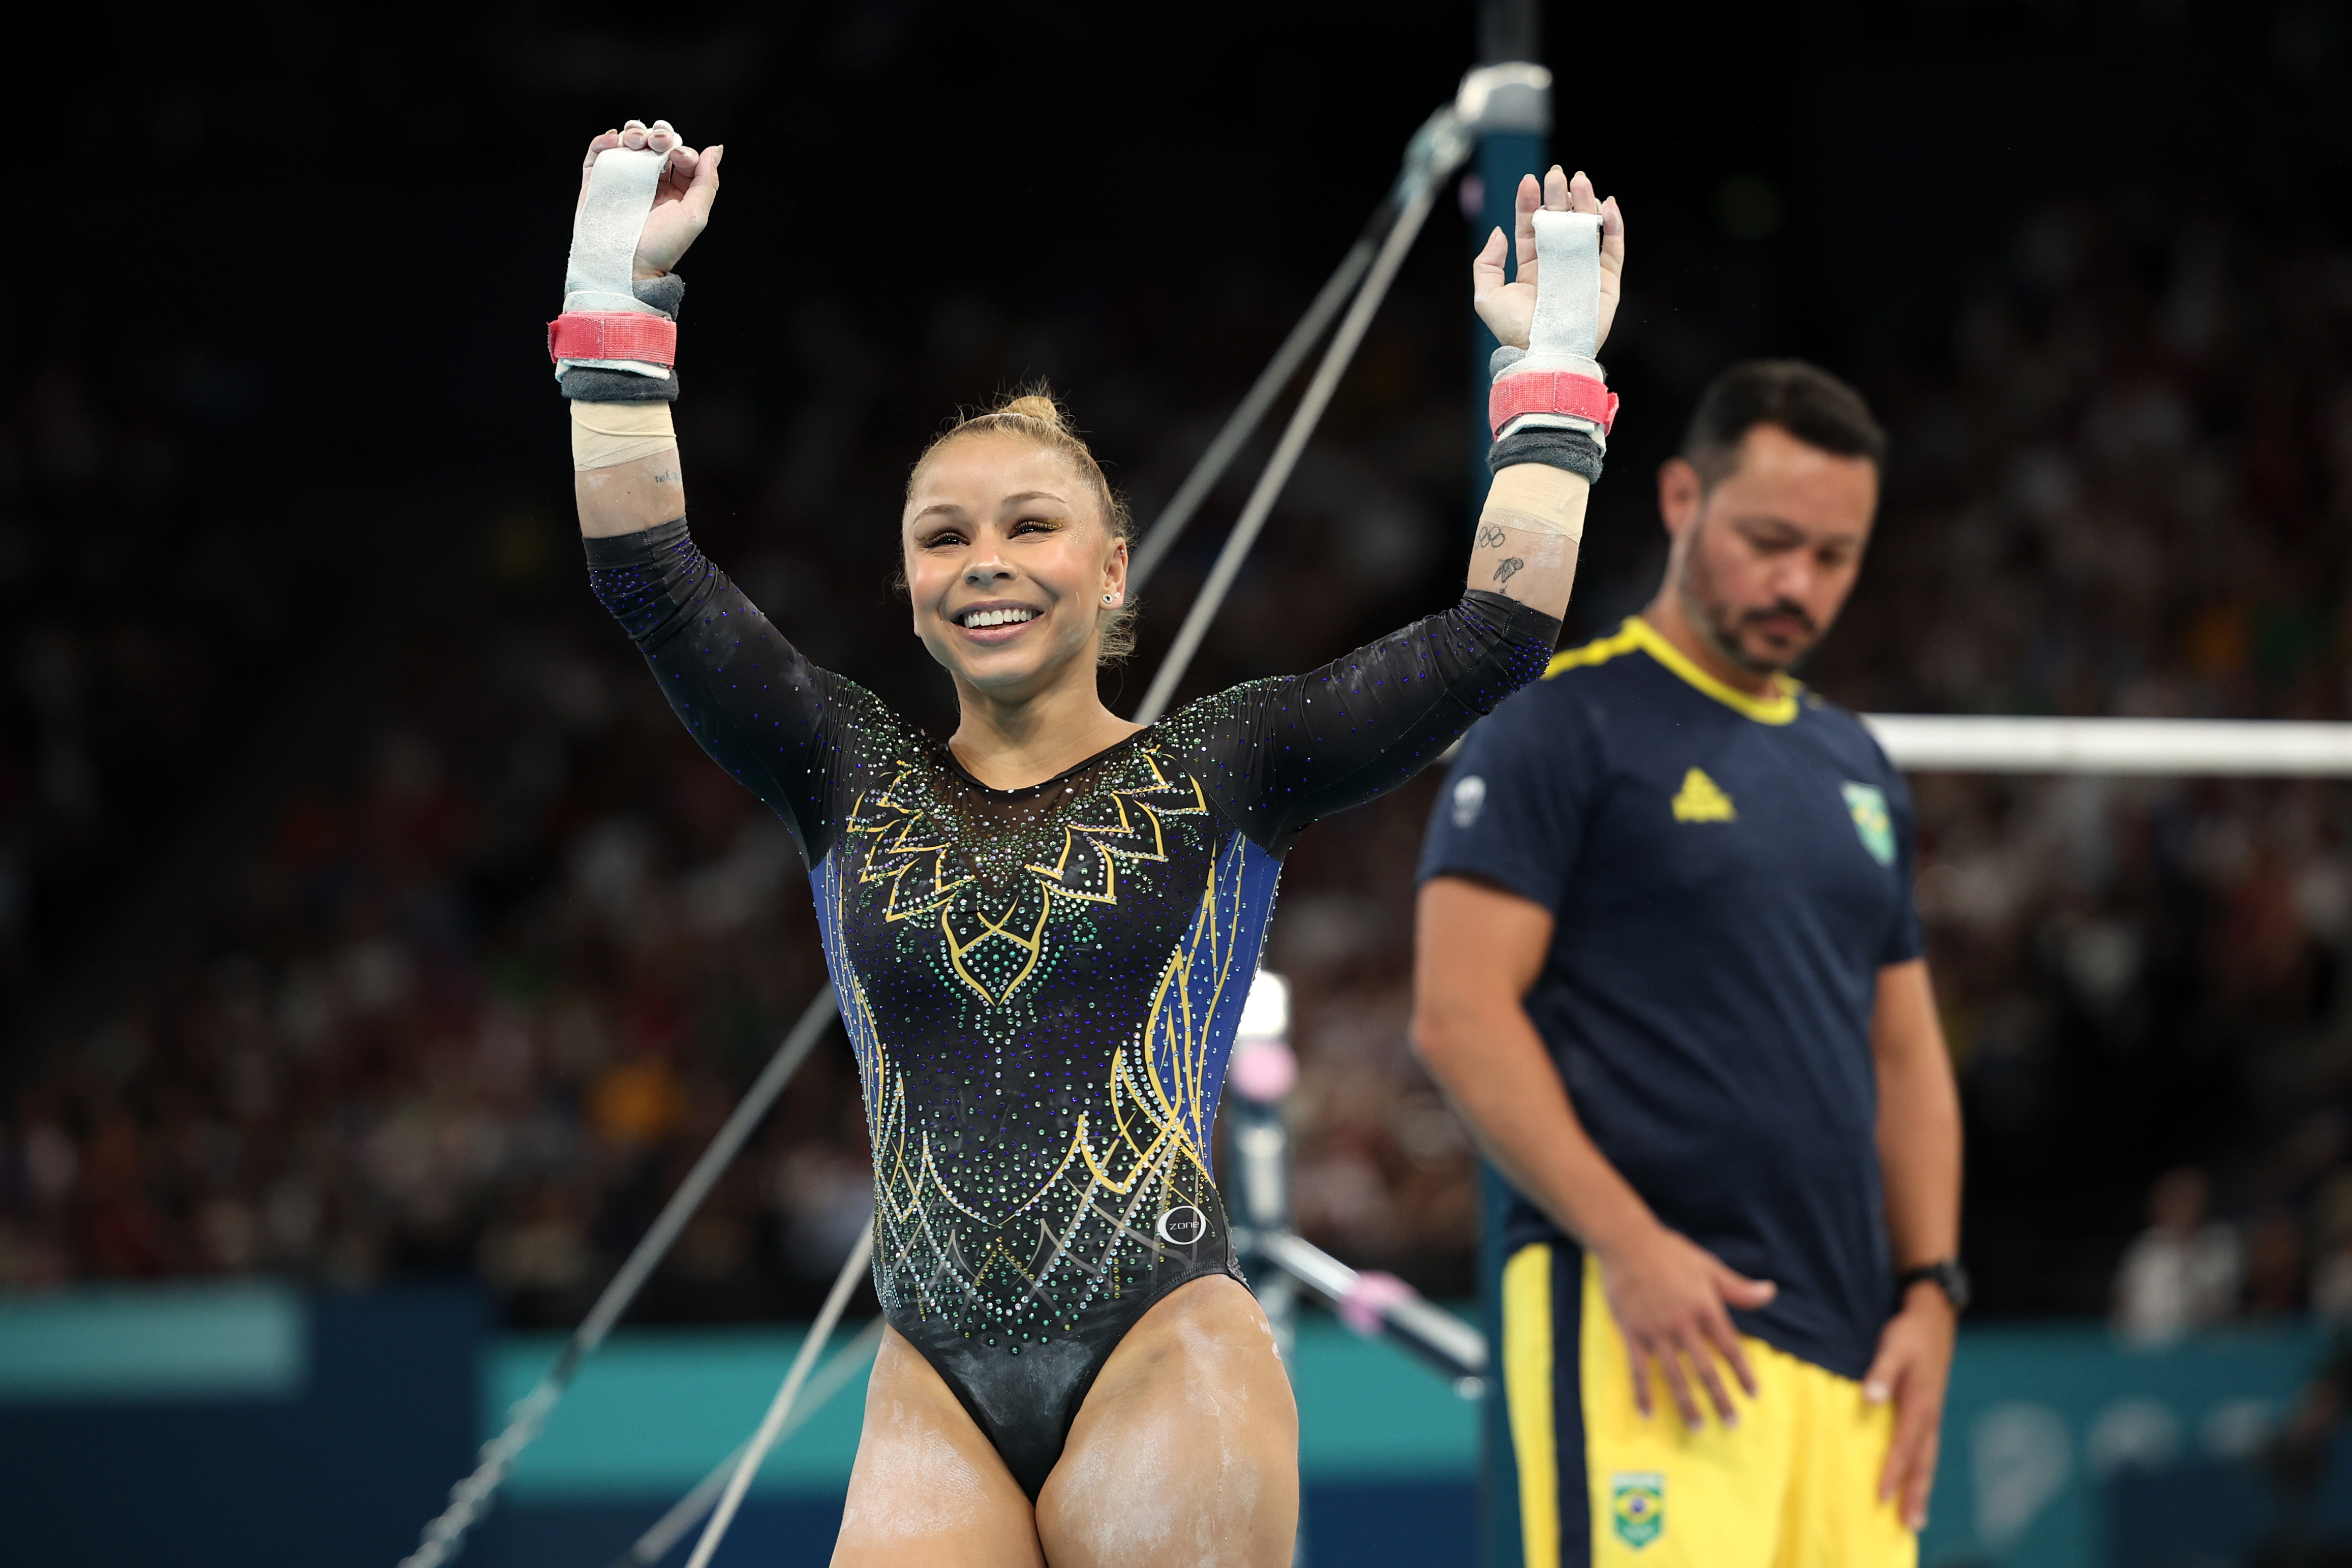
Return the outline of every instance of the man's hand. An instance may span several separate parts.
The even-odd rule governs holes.
[[[1725,1426],[1738,1425],[1738,1412],[1716,1360],[1727,1364],[1750,1399],[1758,1394],[1758,1385],[1728,1313],[1728,1308],[1756,1309],[1770,1301],[1778,1291],[1774,1283],[1746,1279],[1678,1232],[1653,1223],[1633,1242],[1598,1250],[1603,1291],[1627,1345],[1636,1406],[1645,1418],[1652,1413],[1648,1364],[1654,1360],[1686,1425],[1697,1429],[1705,1419],[1689,1377],[1695,1371]]]
[[[1902,1310],[1886,1324],[1864,1384],[1864,1397],[1874,1403],[1895,1402],[1895,1431],[1876,1493],[1881,1502],[1900,1495],[1901,1517],[1914,1532],[1925,1529],[1939,1445],[1940,1420],[1954,1348],[1957,1315],[1940,1289],[1930,1281],[1912,1285]]]
[[[686,144],[667,120],[656,120],[650,127],[632,119],[621,130],[605,131],[592,140],[583,163],[580,203],[584,204],[590,173],[598,153],[614,149],[649,150],[668,154],[652,207],[646,222],[633,263],[633,277],[642,279],[664,276],[674,267],[707,225],[719,187],[719,169],[724,147],[715,145],[699,152]]]
[[[1538,209],[1597,213],[1602,216],[1597,343],[1605,342],[1619,302],[1624,251],[1624,224],[1614,198],[1597,202],[1591,180],[1580,171],[1571,178],[1555,164],[1539,186],[1532,173],[1522,178],[1516,198],[1517,280],[1505,282],[1506,236],[1497,226],[1473,264],[1474,308],[1500,344],[1527,349],[1534,319],[1538,277],[1538,255],[1533,215]]]

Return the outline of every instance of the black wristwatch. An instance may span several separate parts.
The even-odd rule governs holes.
[[[1965,1312],[1971,1299],[1969,1278],[1963,1265],[1956,1259],[1946,1259],[1902,1271],[1895,1277],[1899,1298],[1915,1283],[1931,1281],[1944,1293],[1956,1314]]]

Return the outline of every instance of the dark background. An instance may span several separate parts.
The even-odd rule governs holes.
[[[877,4],[661,13],[641,37],[551,7],[101,13],[16,58],[27,177],[10,243],[0,482],[0,1284],[266,1269],[344,1282],[480,1271],[518,1322],[574,1315],[821,977],[796,860],[678,729],[574,565],[562,410],[543,356],[584,140],[634,114],[729,147],[715,227],[687,261],[679,421],[698,535],[811,653],[937,725],[952,716],[887,587],[905,465],[954,408],[1048,377],[1149,519],[1379,200],[1406,138],[1473,59],[1467,6]],[[2347,716],[2346,525],[2352,520],[2352,14],[2343,5],[1949,4],[1550,8],[1558,153],[1625,204],[1629,293],[1606,356],[1624,402],[1569,634],[1601,631],[1648,596],[1662,556],[1649,481],[1705,379],[1742,354],[1802,354],[1853,378],[1896,436],[1880,540],[1847,620],[1808,675],[1837,701],[1873,709]],[[2330,786],[1920,779],[1924,906],[1971,1123],[1968,1251],[1990,1312],[2096,1312],[2154,1175],[2199,1163],[2248,1241],[2247,1311],[2295,1312],[2347,1231],[2345,791]],[[1465,517],[1466,225],[1451,201],[1434,215],[1184,692],[1313,664],[1454,596]],[[1411,862],[1431,783],[1310,833],[1293,859],[1270,958],[1300,983],[1302,1219],[1343,1256],[1465,1292],[1475,1220],[1467,1150],[1402,1042]],[[807,1312],[863,1218],[863,1134],[845,1051],[833,1044],[688,1238],[646,1310],[673,1319]],[[1141,653],[1106,690],[1132,706],[1248,482],[1232,481],[1148,595]]]

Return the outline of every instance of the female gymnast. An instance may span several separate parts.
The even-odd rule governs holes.
[[[663,366],[559,361],[572,411],[578,510],[594,591],[635,639],[681,718],[709,754],[782,817],[806,855],[829,967],[860,1068],[877,1173],[874,1281],[889,1326],[874,1368],[835,1564],[1286,1565],[1297,1516],[1297,1410],[1265,1319],[1237,1270],[1211,1166],[1211,1128],[1228,1049],[1258,956],[1283,853],[1309,822],[1402,784],[1499,700],[1542,673],[1560,625],[1604,422],[1542,416],[1507,425],[1460,603],[1306,675],[1245,684],[1139,727],[1103,706],[1096,672],[1128,639],[1128,512],[1049,397],[1024,395],[948,428],[912,467],[898,527],[914,632],[953,681],[961,719],[946,742],[926,735],[846,678],[812,665],[690,539]],[[671,270],[709,219],[723,150],[687,148],[665,122],[631,123],[590,143],[667,154],[633,264],[635,298],[673,320],[682,287]],[[1525,345],[1535,315],[1535,211],[1599,213],[1600,334],[1615,310],[1622,220],[1558,169],[1518,193],[1519,282],[1505,284],[1500,230],[1473,267],[1476,305],[1502,343]]]

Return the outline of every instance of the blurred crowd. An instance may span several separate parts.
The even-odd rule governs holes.
[[[366,714],[356,740],[307,765],[204,895],[197,928],[91,1025],[36,1058],[18,1048],[0,1117],[0,1286],[255,1270],[355,1284],[404,1273],[478,1273],[518,1322],[563,1322],[594,1292],[823,978],[801,866],[784,831],[694,748],[624,639],[590,601],[572,541],[552,395],[530,478],[425,549],[375,674],[333,700]],[[2045,207],[1922,320],[1876,331],[1844,365],[1883,411],[1896,447],[1879,539],[1851,612],[1808,678],[1858,709],[2345,718],[2352,695],[2344,607],[2352,507],[2352,252],[2273,214],[2116,204]],[[1920,896],[1970,1124],[1969,1258],[1995,1309],[2116,1312],[2143,1338],[2245,1312],[2352,1312],[2352,1031],[2343,964],[2352,932],[2351,799],[2341,785],[1920,777]],[[808,652],[936,727],[952,718],[887,585],[904,466],[949,407],[1036,374],[1053,378],[1148,519],[1299,304],[1281,290],[1238,282],[1188,305],[1114,296],[1031,316],[955,297],[895,339],[839,301],[803,303],[784,327],[784,373],[698,381],[679,411],[698,536]],[[181,520],[193,490],[171,453],[208,445],[193,413],[110,413],[98,367],[69,360],[30,385],[0,446],[0,591],[26,593],[37,551],[68,551],[89,588],[11,619],[0,787],[0,957],[16,1007],[39,977],[35,930],[93,876],[127,878],[169,821],[173,778],[197,766],[222,678],[283,632],[247,612],[256,565]],[[1297,987],[1298,1215],[1310,1238],[1444,1294],[1468,1292],[1477,1218],[1475,1166],[1459,1127],[1406,1048],[1412,872],[1433,779],[1310,831],[1292,855],[1268,957]],[[1451,597],[1463,516],[1460,321],[1450,278],[1388,308],[1185,690],[1310,664]],[[669,1319],[807,1312],[856,1235],[871,1198],[856,1079],[835,1034],[688,1234],[646,1308]],[[1627,538],[1594,553],[1572,635],[1639,604],[1657,570],[1644,475],[1727,346],[1704,341],[1636,282],[1611,366],[1650,429],[1621,439],[1604,521]],[[1146,594],[1143,651],[1105,695],[1131,707],[1240,495],[1236,482]]]
[[[303,626],[301,604],[273,591],[268,536],[234,478],[244,448],[236,429],[259,409],[263,391],[247,370],[193,348],[153,364],[60,356],[21,382],[0,423],[0,599],[9,605],[0,695],[0,1012],[20,1010],[99,917],[106,897],[188,807],[187,786],[216,755],[237,694]]]
[[[285,800],[257,852],[234,865],[208,904],[199,946],[14,1094],[0,1274],[14,1281],[266,1270],[356,1284],[399,1273],[478,1271],[528,1319],[572,1314],[642,1227],[819,981],[812,928],[788,837],[692,747],[626,647],[531,589],[566,539],[539,540],[534,517],[494,528],[486,579],[407,631],[374,703],[382,718],[355,756]],[[681,1242],[666,1284],[701,1295],[703,1311],[740,1316],[787,1306],[800,1262],[824,1275],[864,1217],[852,1074],[822,1058]]]
[[[1965,284],[1941,356],[1880,354],[1860,368],[1901,453],[1864,587],[1814,677],[1843,702],[1880,710],[2342,720],[2352,699],[2352,252],[2288,212],[2149,198],[2046,207],[2020,227],[1997,264]],[[1995,1299],[2056,1311],[2094,1305],[2152,1177],[2189,1156],[2211,1172],[2210,1202],[2244,1233],[2244,1309],[2294,1312],[2307,1300],[2312,1259],[2343,1244],[2352,1033],[2344,966],[2352,932],[2351,796],[2341,783],[1973,777],[1916,778],[1923,843],[1918,892],[1970,1113],[1969,1253]]]

